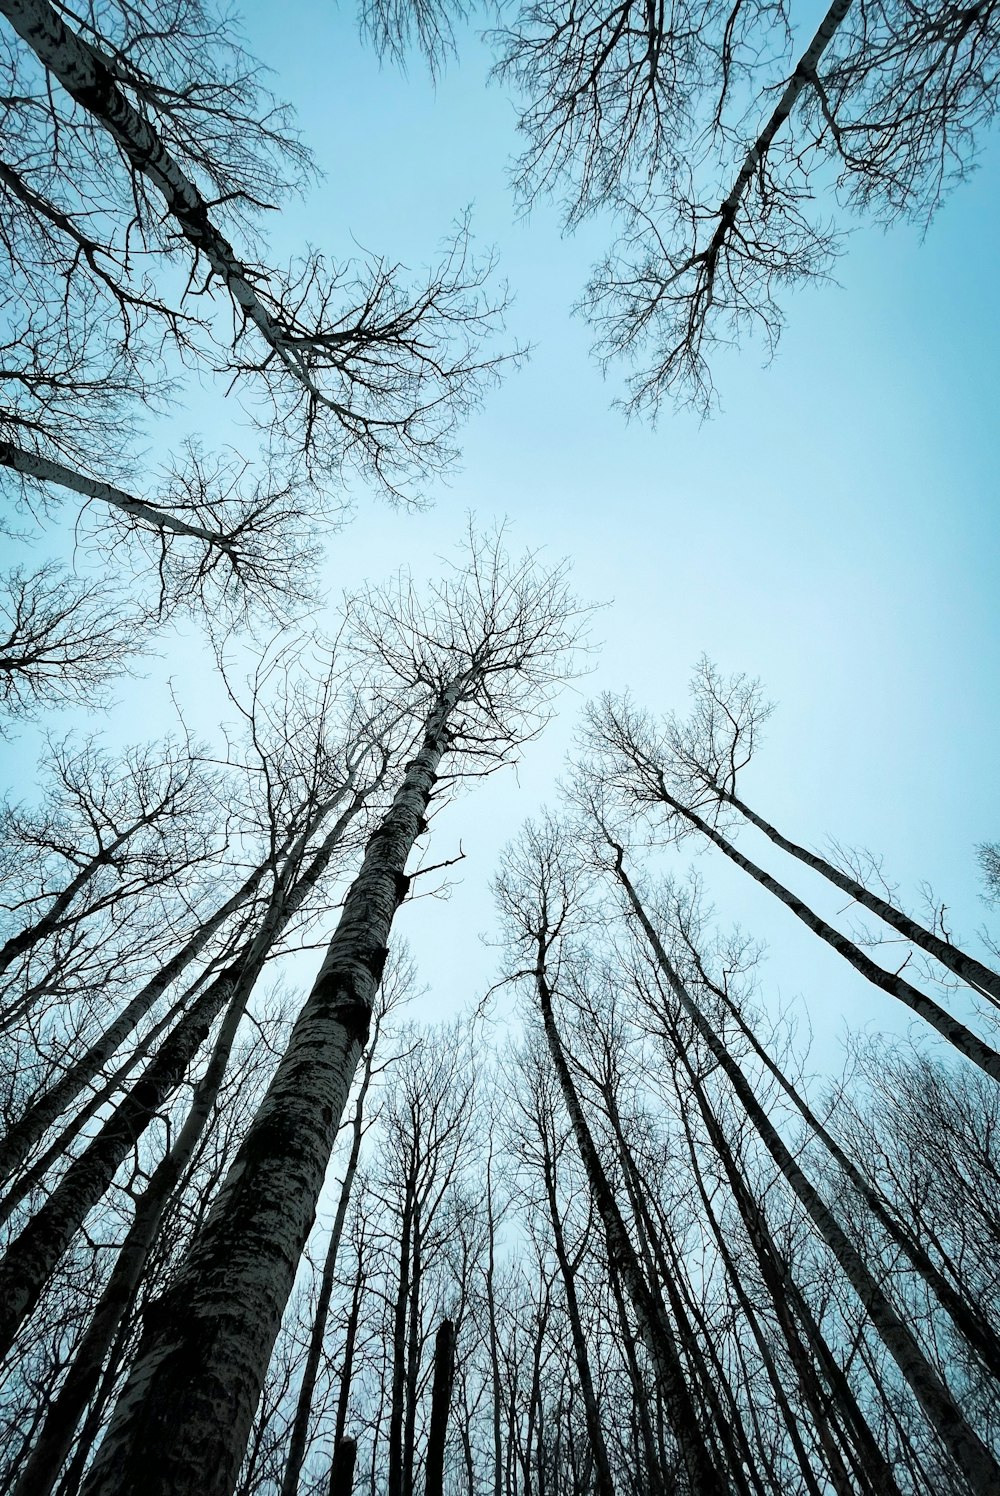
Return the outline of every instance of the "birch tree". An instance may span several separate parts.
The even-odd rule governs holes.
[[[902,1003],[994,1080],[1000,1081],[1000,1057],[994,1047],[946,1009],[930,993],[872,959],[862,947],[824,919],[796,893],[741,851],[719,826],[716,808],[731,806],[757,820],[741,800],[733,805],[734,792],[726,788],[725,777],[735,782],[737,758],[743,747],[738,726],[724,755],[706,751],[707,767],[674,722],[661,734],[651,719],[627,700],[617,700],[608,695],[591,711],[587,737],[620,801],[640,816],[657,807],[672,835],[700,835],[773,896],[869,982]],[[935,959],[989,996],[997,975],[950,943],[916,924],[886,901],[804,849],[796,848],[794,854],[829,878],[933,955]],[[715,790],[716,775],[722,776],[721,788]],[[675,760],[674,747],[680,739],[680,747]],[[784,850],[792,850],[794,845],[785,841]]]
[[[618,214],[619,236],[595,270],[581,300],[603,364],[624,361],[629,372],[625,406],[655,415],[666,399],[711,407],[713,352],[754,330],[772,350],[782,327],[784,289],[826,275],[841,246],[841,206],[885,224],[906,217],[927,224],[952,186],[970,172],[996,108],[997,21],[990,5],[957,12],[942,3],[861,5],[834,0],[817,20],[784,3],[740,7],[683,2],[664,13],[644,4],[569,6],[554,2],[522,5],[497,31],[498,70],[519,89],[525,149],[518,164],[518,183],[526,200],[551,192],[561,195],[568,223],[610,206]]]
[[[508,562],[499,538],[486,542],[472,538],[464,563],[421,602],[411,584],[403,582],[395,595],[370,593],[358,615],[358,632],[397,689],[407,689],[422,706],[420,736],[388,810],[371,836],[312,992],[303,1007],[275,1078],[207,1220],[169,1291],[147,1315],[147,1332],[87,1483],[88,1495],[154,1479],[156,1489],[181,1491],[195,1479],[208,1491],[231,1492],[271,1351],[315,1209],[339,1121],[367,1032],[393,920],[408,887],[407,859],[423,832],[445,756],[454,753],[456,772],[506,761],[525,737],[537,730],[581,628],[580,612],[569,595],[563,569],[544,572],[531,561]]]
[[[376,1068],[375,1062],[380,1036],[387,1018],[411,997],[416,975],[411,963],[402,955],[384,975],[373,1011],[371,1035],[367,1046],[351,1124],[351,1144],[321,1273],[318,1297],[292,1425],[281,1490],[283,1496],[296,1496],[306,1451],[311,1409],[325,1343],[327,1323],[337,1270],[339,1252],[357,1175],[365,1129],[372,1124],[365,1107],[373,1079],[393,1063],[393,1056]],[[344,1436],[344,1421],[338,1411],[335,1449]]]
[[[0,580],[0,709],[11,720],[36,717],[40,710],[56,705],[100,705],[107,701],[109,683],[133,666],[138,654],[136,635],[141,633],[146,621],[141,610],[121,611],[118,599],[105,583],[80,581],[52,562],[30,573],[18,566]]]
[[[178,9],[119,7],[71,18],[44,0],[10,0],[3,13],[20,42],[10,55],[20,86],[8,106],[20,155],[2,182],[29,237],[18,267],[43,275],[53,239],[56,263],[69,263],[71,291],[82,280],[86,295],[100,295],[121,320],[123,344],[150,318],[165,326],[168,336],[197,351],[205,339],[189,311],[155,288],[159,263],[173,261],[188,283],[203,275],[228,315],[231,331],[217,350],[207,346],[208,363],[255,385],[272,407],[268,425],[320,454],[326,466],[355,465],[397,495],[409,481],[447,461],[450,432],[496,369],[496,358],[478,355],[478,344],[499,310],[483,292],[488,266],[474,264],[462,229],[423,283],[409,289],[396,266],[376,255],[359,264],[330,265],[316,254],[305,256],[289,275],[260,266],[230,243],[231,226],[256,235],[263,211],[294,191],[312,167],[290,124],[289,112],[269,99],[256,62],[248,57],[232,18],[186,3]],[[82,225],[69,186],[91,185],[89,196],[109,206],[96,227]],[[125,248],[130,230],[138,234],[149,275],[136,286]],[[33,181],[32,156],[46,165]]]
[[[985,1491],[996,1481],[996,1457],[961,1412],[950,1390],[942,1381],[862,1257],[780,1137],[757,1100],[744,1075],[690,995],[669,956],[624,867],[622,847],[613,845],[615,873],[675,999],[695,1026],[729,1080],[763,1142],[861,1300],[917,1400],[972,1489]]]

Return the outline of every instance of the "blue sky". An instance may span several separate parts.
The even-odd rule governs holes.
[[[560,717],[519,770],[481,788],[441,820],[429,860],[452,856],[461,836],[466,857],[450,902],[418,901],[399,920],[429,985],[428,1015],[450,1013],[491,981],[493,960],[477,938],[493,921],[486,885],[498,850],[515,825],[552,792],[583,694],[627,686],[652,708],[682,705],[690,666],[705,651],[725,669],[759,674],[780,706],[745,786],[746,797],[797,840],[820,845],[827,834],[877,849],[911,901],[927,878],[969,935],[985,914],[976,897],[975,842],[1000,838],[997,672],[1000,638],[995,416],[1000,358],[1000,292],[995,274],[1000,158],[995,142],[922,240],[916,229],[857,226],[835,272],[840,286],[813,286],[788,299],[788,327],[771,368],[754,345],[717,363],[722,411],[710,421],[665,413],[655,431],[609,409],[616,388],[588,359],[588,330],[569,311],[609,233],[599,222],[566,239],[550,205],[516,222],[505,171],[516,144],[511,101],[484,81],[489,57],[472,32],[435,89],[415,57],[405,77],[360,44],[351,11],[290,0],[246,10],[251,47],[275,71],[274,90],[294,103],[325,180],[272,227],[275,247],[290,255],[306,240],[338,257],[358,243],[420,269],[467,204],[479,242],[496,247],[515,296],[509,332],[535,350],[465,431],[463,470],[436,492],[431,513],[398,513],[358,492],[356,522],[331,542],[326,574],[332,596],[407,562],[424,575],[458,538],[466,510],[513,521],[513,542],[572,557],[581,594],[610,604],[595,624],[604,646],[593,676],[564,698]],[[786,998],[803,993],[825,1058],[843,1022],[890,1022],[893,1007],[795,928],[793,919],[706,856],[700,864],[721,908],[769,942],[769,988]],[[196,715],[218,716],[210,676],[191,641],[176,641],[136,691],[120,691],[112,732],[127,740],[170,726],[162,685],[173,674]],[[817,905],[830,914],[843,902],[817,890]],[[14,757],[31,755],[28,734]]]

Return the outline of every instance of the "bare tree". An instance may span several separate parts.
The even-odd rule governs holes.
[[[512,565],[497,540],[472,543],[465,563],[421,605],[408,585],[400,601],[372,593],[359,613],[358,628],[396,690],[409,690],[424,706],[419,742],[387,812],[371,837],[314,987],[299,1016],[276,1076],[214,1205],[171,1289],[147,1316],[147,1332],[88,1481],[88,1496],[130,1479],[131,1462],[149,1480],[151,1447],[156,1447],[156,1488],[181,1490],[195,1477],[208,1490],[231,1492],[282,1313],[312,1221],[337,1128],[368,1029],[394,915],[407,890],[406,860],[423,830],[443,760],[452,752],[457,766],[503,762],[538,722],[563,672],[583,620],[568,593],[563,570],[540,572],[530,558]],[[168,1449],[160,1431],[173,1427]]]
[[[670,1427],[692,1493],[722,1492],[724,1476],[715,1466],[693,1404],[676,1343],[676,1337],[660,1295],[647,1281],[587,1122],[556,1025],[553,1007],[554,985],[558,983],[559,947],[568,927],[577,915],[577,874],[558,853],[563,840],[554,822],[549,821],[540,829],[528,826],[522,847],[512,852],[497,882],[497,892],[509,929],[515,958],[527,959],[553,1064],[593,1197],[608,1239],[608,1249],[619,1268],[654,1366],[659,1392],[667,1408]]]
[[[854,942],[825,920],[792,891],[744,854],[684,796],[689,764],[682,756],[680,785],[671,780],[671,738],[660,736],[647,716],[627,702],[618,702],[608,695],[590,714],[588,741],[607,767],[608,782],[631,808],[642,813],[652,806],[661,807],[664,819],[675,835],[697,832],[789,909],[795,916],[875,986],[901,1002],[992,1078],[1000,1082],[1000,1054],[932,997],[894,971],[884,969]],[[853,884],[869,905],[898,925],[905,922],[928,948],[933,945],[936,958],[966,969],[970,961],[960,952],[917,928],[890,906]],[[728,796],[710,793],[710,804],[727,803]],[[982,967],[985,978],[995,981],[995,976]],[[977,988],[983,983],[977,962]]]
[[[594,1386],[594,1381],[576,1283],[580,1262],[589,1232],[583,1231],[579,1250],[572,1250],[567,1240],[558,1193],[558,1165],[569,1138],[558,1125],[551,1069],[545,1065],[544,1052],[527,1051],[519,1068],[523,1079],[520,1095],[515,1089],[515,1097],[526,1125],[526,1136],[519,1150],[524,1155],[531,1148],[537,1156],[529,1159],[540,1172],[566,1306],[589,1439],[595,1466],[595,1487],[600,1496],[614,1496],[614,1484]]]
[[[699,662],[691,686],[693,705],[686,720],[670,714],[658,738],[664,750],[664,768],[689,804],[699,809],[705,805],[734,810],[783,851],[816,872],[928,955],[967,985],[1000,1006],[1000,975],[955,944],[940,917],[939,928],[927,929],[874,889],[865,886],[853,873],[789,839],[737,794],[737,776],[749,764],[761,726],[772,710],[763,699],[760,684],[739,674],[726,679],[706,657]],[[653,734],[646,732],[647,755],[652,748]]]
[[[624,890],[630,909],[647,940],[672,994],[695,1027],[726,1077],[773,1159],[856,1292],[926,1415],[973,1490],[986,1492],[1000,1477],[995,1457],[960,1410],[953,1397],[864,1260],[774,1127],[739,1067],[700,1008],[695,1003],[668,954],[625,869],[623,848],[609,839],[615,875]]]
[[[833,0],[796,56],[792,51],[793,10],[782,0],[748,6],[684,0],[666,10],[640,0],[570,4],[555,0],[525,0],[497,30],[498,71],[518,88],[525,146],[516,179],[526,201],[546,192],[561,193],[568,223],[609,207],[619,216],[620,235],[594,273],[581,301],[604,365],[623,360],[631,367],[626,408],[656,414],[665,398],[709,408],[713,400],[712,354],[754,328],[773,349],[783,322],[783,292],[798,281],[824,276],[840,246],[839,226],[831,221],[839,204],[888,222],[905,215],[927,222],[950,187],[968,173],[996,109],[997,20],[991,4],[957,10],[944,2]]]
[[[0,637],[0,710],[13,719],[33,717],[42,707],[65,704],[95,706],[106,701],[108,683],[127,671],[138,653],[144,619],[140,611],[121,610],[106,583],[77,581],[56,563],[49,563],[30,573],[17,566],[0,583],[0,609],[5,637]]]
[[[47,799],[38,815],[8,806],[5,817],[5,840],[18,865],[9,869],[19,895],[6,909],[16,926],[0,947],[0,971],[6,971],[61,928],[84,919],[98,909],[182,873],[213,854],[215,831],[205,831],[202,807],[212,791],[211,780],[191,741],[128,750],[120,763],[89,738],[78,748],[71,739],[49,745]]]
[[[223,226],[227,218],[255,229],[263,208],[289,189],[284,168],[308,169],[308,158],[289,130],[286,114],[272,105],[228,18],[218,24],[195,4],[184,4],[178,16],[159,15],[154,3],[148,19],[128,8],[71,19],[44,0],[9,0],[2,12],[50,81],[28,83],[17,122],[30,138],[40,136],[56,165],[54,185],[63,188],[74,154],[117,209],[113,245],[100,245],[80,227],[70,206],[57,206],[29,186],[16,195],[19,210],[42,237],[57,234],[64,256],[90,289],[106,292],[127,326],[135,298],[141,314],[166,321],[170,336],[191,344],[194,329],[147,284],[138,293],[129,285],[122,247],[133,224],[151,260],[175,259],[190,284],[204,274],[230,308],[232,334],[216,356],[220,370],[254,382],[272,408],[267,424],[334,467],[353,463],[395,495],[450,458],[449,440],[455,425],[494,376],[502,357],[479,354],[478,344],[496,323],[503,306],[484,292],[491,265],[473,262],[463,226],[421,286],[405,288],[398,267],[373,256],[365,264],[329,267],[318,254],[309,256],[285,275],[256,265],[233,248]],[[214,83],[190,87],[189,76],[207,67]]]

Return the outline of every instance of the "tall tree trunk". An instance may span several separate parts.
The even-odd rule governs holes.
[[[615,1496],[607,1448],[604,1438],[591,1370],[586,1338],[575,1287],[574,1268],[568,1257],[556,1191],[555,1164],[547,1134],[542,1137],[544,1180],[557,1260],[563,1284],[580,1387],[584,1403],[585,1419],[596,1470],[596,1489],[600,1496]],[[539,1118],[540,1133],[544,1127],[544,1118]]]
[[[911,942],[932,956],[961,980],[989,998],[996,1006],[1000,1006],[1000,975],[947,940],[928,930],[889,902],[820,856],[785,837],[772,825],[732,792],[718,791],[720,799],[734,808],[779,848],[820,874],[864,908],[868,909]]]
[[[357,800],[340,816],[306,869],[289,890],[278,890],[256,934],[237,959],[208,986],[164,1042],[156,1055],[82,1154],[71,1165],[50,1196],[8,1250],[0,1264],[0,1355],[5,1354],[59,1261],[88,1215],[110,1186],[121,1163],[142,1136],[158,1110],[178,1086],[223,1008],[239,994],[241,1002],[248,998],[276,940],[327,869],[349,821],[361,806]]]
[[[423,1252],[422,1207],[423,1201],[418,1197],[413,1222],[410,1278],[407,1291],[407,1322],[405,1362],[402,1481],[402,1496],[413,1496],[415,1480],[416,1436],[416,1423],[420,1362],[423,1349],[421,1311],[421,1293],[424,1267]]]
[[[454,1378],[455,1358],[455,1327],[452,1320],[444,1318],[439,1325],[435,1340],[431,1411],[426,1458],[425,1483],[425,1496],[443,1496],[444,1480],[444,1460],[447,1426]]]
[[[441,694],[428,717],[424,737],[383,820],[371,836],[319,974],[295,1026],[277,1072],[209,1214],[168,1291],[147,1316],[147,1330],[85,1487],[88,1496],[169,1496],[231,1496],[283,1312],[311,1226],[336,1132],[365,1042],[395,912],[407,892],[406,860],[423,829],[441,761],[449,745],[448,721],[466,683],[458,679]]]
[[[669,1410],[670,1426],[687,1473],[692,1496],[725,1496],[725,1479],[714,1469],[684,1376],[672,1330],[647,1283],[585,1119],[557,1030],[545,968],[545,947],[540,938],[534,979],[548,1045],[595,1203],[602,1220],[609,1245],[630,1298],[656,1371],[656,1383]]]
[[[357,1335],[360,1319],[360,1310],[366,1279],[363,1266],[363,1247],[359,1250],[357,1271],[355,1278],[346,1330],[337,1406],[334,1441],[335,1449],[345,1435]]]
[[[413,1182],[407,1180],[399,1243],[399,1264],[393,1313],[391,1352],[391,1378],[388,1441],[387,1496],[402,1496],[404,1475],[404,1431],[406,1364],[406,1315],[411,1269],[413,1218],[414,1203],[412,1198]]]
[[[354,1438],[342,1436],[337,1442],[331,1467],[329,1487],[329,1496],[353,1496],[355,1469],[357,1454],[357,1444]]]
[[[660,1469],[648,1405],[648,1388],[640,1367],[636,1343],[626,1310],[620,1273],[614,1260],[609,1253],[609,1280],[618,1315],[618,1328],[632,1389],[634,1415],[638,1425],[642,1446],[644,1465],[644,1480],[636,1481],[639,1489],[654,1489],[663,1481],[663,1473]],[[637,1475],[641,1468],[637,1465]]]
[[[961,1295],[935,1265],[919,1241],[899,1223],[878,1190],[851,1159],[764,1048],[724,989],[709,981],[702,968],[700,973],[708,986],[730,1012],[758,1058],[777,1082],[812,1132],[821,1142],[868,1207],[880,1226],[947,1311],[960,1331],[994,1377],[1000,1381],[1000,1337],[975,1310],[969,1299]]]
[[[810,1496],[823,1496],[802,1439],[799,1424],[788,1400],[784,1376],[777,1366],[758,1314],[748,1295],[726,1233],[715,1211],[703,1178],[688,1117],[683,1111],[681,1117],[699,1196],[729,1280],[743,1314],[750,1328],[782,1419]],[[774,1294],[768,1294],[776,1308],[792,1364],[807,1403],[812,1402],[805,1382],[811,1379],[811,1370],[783,1293],[775,1300]],[[815,1418],[810,1418],[810,1425],[822,1445],[822,1437]]]
[[[357,1097],[352,1124],[352,1144],[324,1262],[316,1310],[282,1479],[281,1496],[296,1496],[301,1469],[305,1454],[312,1400],[321,1361],[340,1245],[358,1165],[363,1134],[364,1104],[371,1081],[379,1027],[377,1021],[368,1047],[362,1082]]]
[[[496,1253],[496,1230],[492,1176],[493,1146],[491,1135],[487,1158],[486,1183],[487,1237],[487,1270],[485,1276],[485,1287],[487,1308],[492,1401],[492,1416],[493,1496],[503,1496],[503,1451],[501,1409],[501,1384],[495,1287]]]
[[[666,805],[708,839],[734,863],[777,898],[809,928],[874,985],[900,1001],[993,1079],[1000,1082],[1000,1055],[932,999],[897,975],[882,968],[846,937],[823,920],[801,900],[777,880],[739,852],[722,834],[672,796],[661,786],[660,795]]]
[[[735,1155],[709,1096],[689,1059],[687,1049],[676,1029],[671,1026],[670,1034],[675,1053],[685,1069],[713,1149],[721,1163],[788,1346],[813,1423],[827,1459],[831,1482],[840,1496],[853,1496],[860,1491],[876,1496],[902,1496],[889,1464],[861,1413],[845,1373],[832,1354],[806,1300],[779,1251],[765,1214]],[[833,1404],[853,1427],[860,1458],[853,1458],[854,1474],[846,1467],[825,1394],[805,1353],[795,1321],[796,1315],[805,1330],[807,1343],[831,1388]]]
[[[796,1161],[754,1095],[744,1075],[692,997],[673,966],[624,869],[622,848],[615,847],[617,876],[673,994],[702,1037],[721,1070],[729,1080],[748,1117],[774,1161],[857,1294],[923,1412],[977,1496],[988,1496],[1000,1488],[1000,1465],[982,1439],[974,1431],[907,1326],[828,1207]]]
[[[211,1059],[195,1090],[191,1108],[171,1150],[156,1168],[137,1206],[135,1216],[89,1326],[75,1352],[66,1379],[48,1412],[41,1432],[15,1490],[15,1496],[50,1496],[86,1405],[96,1389],[106,1359],[121,1322],[132,1303],[167,1204],[201,1140],[218,1096],[240,1022],[252,989],[246,986],[236,991],[219,1032]]]
[[[646,1244],[653,1273],[663,1285],[693,1379],[700,1389],[703,1405],[711,1410],[705,1421],[724,1450],[733,1496],[749,1492],[744,1466],[749,1467],[745,1434],[739,1412],[732,1400],[728,1416],[721,1403],[717,1383],[732,1395],[720,1363],[708,1366],[702,1346],[693,1330],[682,1284],[680,1254],[674,1249],[661,1214],[658,1223],[653,1219],[640,1169],[627,1139],[612,1088],[602,1088],[602,1097],[618,1150],[630,1205],[637,1228]],[[707,1350],[710,1360],[714,1352],[709,1340]]]

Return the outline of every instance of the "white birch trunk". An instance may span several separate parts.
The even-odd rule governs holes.
[[[461,693],[457,683],[442,694],[428,718],[424,737],[382,822],[371,837],[322,966],[266,1096],[205,1223],[166,1295],[150,1309],[136,1359],[84,1488],[87,1496],[231,1496],[282,1316],[311,1226],[336,1133],[368,1030],[394,915],[409,886],[404,864],[423,829],[440,762],[449,745],[448,718]]]
[[[876,915],[892,928],[933,957],[964,982],[990,999],[996,1006],[1000,1006],[1000,975],[964,951],[919,924],[893,905],[823,858],[787,838],[734,794],[721,791],[721,798],[735,809],[779,848],[820,874],[860,905]]]
[[[150,122],[131,104],[102,58],[78,35],[69,28],[47,0],[0,0],[0,12],[74,100],[104,127],[130,164],[157,190],[183,236],[210,265],[248,321],[254,324],[288,369],[308,388],[313,389],[301,361],[288,350],[286,338],[254,288],[253,276],[212,221],[206,200],[172,157]]]
[[[874,985],[899,1000],[994,1080],[1000,1082],[1000,1054],[928,996],[896,974],[883,969],[846,937],[823,920],[790,890],[742,854],[714,828],[672,796],[661,784],[660,795],[666,805],[708,839],[734,863],[775,896],[810,929],[835,950]]]
[[[234,551],[233,539],[222,531],[213,531],[180,519],[167,511],[135,498],[113,485],[81,474],[59,462],[43,457],[5,442],[0,442],[0,464],[23,475],[60,486],[87,498],[98,500],[140,521],[152,530],[168,530],[180,536],[194,539],[230,554]]]

